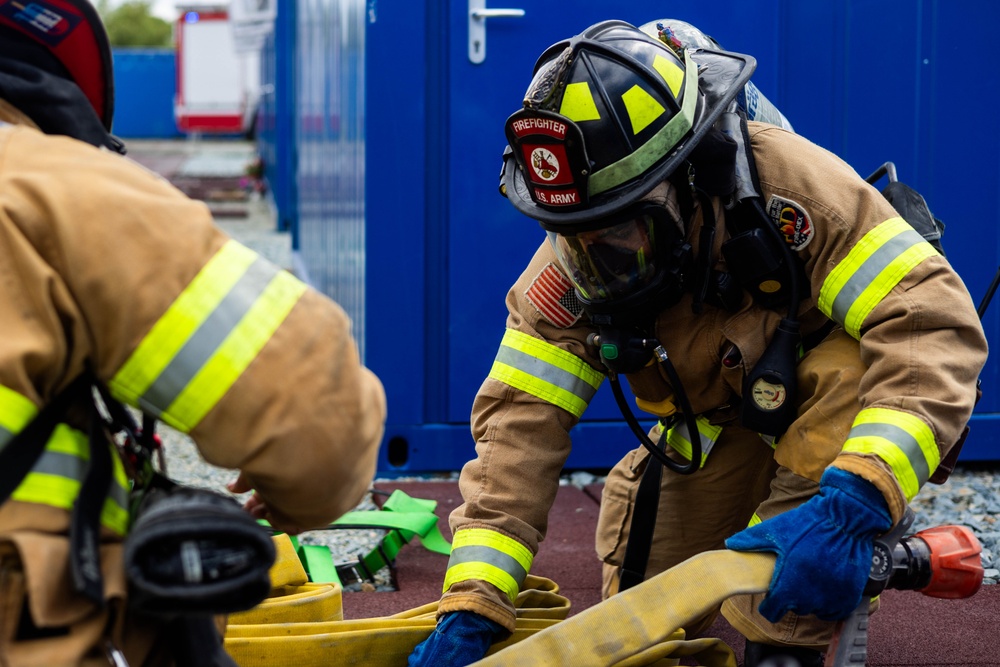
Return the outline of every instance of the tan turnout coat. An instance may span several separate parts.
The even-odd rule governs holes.
[[[825,349],[850,352],[854,362],[845,366],[815,356],[800,368],[799,417],[779,441],[772,455],[778,464],[814,485],[828,464],[855,473],[877,485],[886,498],[894,520],[901,518],[907,499],[896,470],[879,453],[844,451],[855,416],[863,409],[884,408],[904,418],[914,417],[930,435],[924,444],[942,456],[957,441],[973,410],[977,378],[986,360],[987,346],[974,305],[962,280],[943,256],[922,254],[884,295],[868,305],[871,310],[850,337],[838,327]],[[460,483],[465,503],[454,511],[450,520],[456,535],[471,528],[493,531],[535,554],[547,528],[547,519],[571,445],[569,432],[579,419],[565,409],[490,375],[479,390],[471,413],[477,456],[463,468]],[[804,266],[809,290],[799,309],[803,334],[816,330],[829,319],[818,305],[839,279],[836,271],[855,262],[852,250],[872,244],[876,228],[898,216],[887,201],[840,159],[802,137],[768,125],[750,123],[751,142],[765,202],[788,203],[807,216],[809,226],[789,241]],[[702,315],[692,314],[690,295],[657,316],[656,334],[674,363],[696,413],[709,415],[726,429],[738,429],[732,407],[741,396],[744,373],[759,359],[783,313],[754,306],[748,295],[736,313],[705,305]],[[584,315],[570,326],[552,324],[527,296],[531,285],[548,264],[559,265],[549,245],[544,242],[507,296],[507,327],[575,355],[594,371],[604,371],[586,337],[595,330]],[[472,578],[453,583],[444,595],[439,611],[472,610],[512,629],[515,617],[509,599],[494,585]],[[664,372],[647,370],[629,379],[636,396],[654,403],[672,394]],[[603,520],[598,548],[606,561],[627,526]],[[716,269],[726,269],[718,248],[728,238],[721,205],[717,200]],[[702,470],[687,478],[692,488],[711,478],[712,454]],[[696,256],[702,216],[697,210],[688,232]],[[839,383],[852,389],[847,395],[822,396],[820,392]],[[660,512],[679,522],[685,508],[661,505]],[[622,503],[633,497],[637,474],[621,493]],[[644,457],[640,451],[622,462],[627,473],[632,457]],[[626,451],[632,443],[607,443]],[[836,379],[857,367],[856,377]],[[714,540],[720,549],[724,526]],[[740,360],[728,367],[723,358]],[[607,487],[602,515],[609,504]],[[665,478],[679,478],[666,470]]]
[[[167,182],[129,159],[67,138],[43,135],[17,110],[0,100],[0,127],[0,323],[0,384],[41,407],[89,365],[101,381],[110,382],[173,303],[220,249],[235,243],[214,225],[208,207],[185,196]],[[331,300],[287,275],[282,278],[299,296],[247,366],[197,423],[185,425],[207,463],[243,472],[277,520],[306,529],[323,526],[359,503],[373,476],[385,417],[385,397],[379,380],[360,363],[347,314]],[[109,617],[116,626],[114,638],[134,665],[140,665],[146,642],[142,629],[122,621],[120,612],[125,592],[120,537],[106,530],[101,550],[108,607],[100,611],[70,591],[67,562],[69,513],[45,504],[10,500],[0,508],[0,663],[8,667],[107,664],[100,640]],[[51,639],[17,642],[20,615],[25,608],[34,626],[57,631]],[[274,275],[286,273],[264,265]]]

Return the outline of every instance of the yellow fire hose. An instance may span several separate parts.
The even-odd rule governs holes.
[[[705,666],[737,667],[733,652],[720,640],[683,640],[683,632],[676,629],[703,616],[733,595],[766,591],[773,574],[775,555],[765,553],[747,553],[722,550],[702,553],[563,622],[474,664],[484,667],[491,665],[572,665],[576,667],[630,667],[672,663],[656,661],[669,657],[695,655]]]
[[[278,554],[271,572],[272,594],[254,609],[230,615],[224,641],[225,650],[242,667],[273,667],[277,665],[293,665],[297,667],[328,667],[332,665],[355,665],[377,667],[405,666],[411,651],[434,630],[436,623],[437,601],[387,617],[345,620],[342,605],[342,587],[336,583],[310,583],[295,549],[287,535],[275,535],[274,539]],[[570,607],[570,600],[558,594],[558,586],[549,579],[529,575],[515,602],[517,609],[517,630],[509,639],[494,646],[493,651],[498,651],[566,618]]]
[[[680,657],[691,656],[707,667],[737,667],[733,652],[722,640],[710,638],[687,640],[680,628],[710,611],[735,594],[767,591],[776,559],[770,554],[711,551],[695,557],[566,620],[571,605],[551,580],[529,575],[517,600],[516,632],[505,641],[494,645],[487,657],[476,665],[531,665],[625,667],[678,665]],[[379,667],[404,667],[412,650],[434,630],[437,601],[389,617],[349,620],[343,618],[342,589],[337,583],[311,583],[287,535],[273,537],[279,554],[271,571],[272,595],[252,610],[231,615],[225,637],[225,649],[241,667],[269,667],[284,664],[300,667],[327,667],[334,664]]]

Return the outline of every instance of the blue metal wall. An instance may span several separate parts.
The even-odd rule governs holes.
[[[173,108],[176,85],[175,56],[173,49],[131,49],[119,48],[113,50],[113,64],[116,90],[114,133],[122,138],[173,139],[182,136],[175,123]]]
[[[293,21],[295,64],[294,122],[297,249],[311,281],[349,310],[368,365],[382,377],[389,399],[389,422],[380,465],[383,473],[457,468],[473,454],[467,419],[474,393],[491,363],[505,320],[504,294],[542,237],[540,232],[495,194],[504,119],[517,108],[536,57],[548,45],[602,18],[620,18],[636,24],[663,17],[663,2],[635,1],[608,15],[605,2],[580,0],[569,15],[560,3],[532,0],[512,4],[526,8],[525,20],[490,19],[485,63],[473,66],[467,61],[467,2],[380,3],[375,0],[298,0],[294,5]],[[835,152],[866,176],[887,160],[895,161],[901,178],[924,193],[936,215],[948,223],[944,247],[977,302],[985,292],[1000,260],[1000,213],[993,201],[1000,178],[1000,135],[978,119],[1000,103],[999,79],[990,73],[992,30],[1000,18],[1000,3],[966,0],[845,0],[805,2],[798,0],[718,0],[712,3],[688,3],[674,16],[703,28],[729,49],[753,54],[759,61],[754,81],[786,114],[800,133]],[[605,467],[613,464],[634,441],[605,393],[600,394],[575,433],[571,467]],[[984,398],[976,413],[964,459],[1000,459],[1000,363],[993,359],[983,374]],[[995,304],[984,323],[990,340],[997,340],[1000,304]]]

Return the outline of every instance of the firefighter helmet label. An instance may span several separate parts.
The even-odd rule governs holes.
[[[574,123],[556,114],[525,109],[512,115],[507,121],[506,134],[514,153],[532,199],[538,204],[550,207],[568,207],[586,204],[587,182],[590,167],[583,150],[582,134]]]
[[[815,233],[810,217],[803,207],[794,201],[773,194],[767,204],[767,212],[790,247],[797,251],[801,250],[809,244]]]

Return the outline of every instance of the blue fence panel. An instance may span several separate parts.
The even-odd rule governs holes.
[[[358,0],[298,0],[295,41],[297,72],[295,111],[298,252],[313,284],[343,304],[353,318],[367,364],[383,379],[389,399],[389,421],[379,469],[386,474],[457,468],[473,455],[468,416],[475,391],[489,369],[505,321],[504,294],[543,237],[539,229],[496,195],[504,119],[519,106],[535,57],[550,44],[608,16],[604,2],[580,0],[569,15],[557,4],[524,0],[525,18],[488,20],[483,63],[470,65],[467,3],[440,0],[386,5]],[[639,0],[617,8],[613,16],[638,24],[661,18],[685,19],[709,33],[728,49],[754,54],[759,64],[753,80],[804,136],[838,154],[865,177],[886,161],[895,161],[900,177],[925,195],[934,213],[948,225],[944,241],[948,255],[978,302],[991,281],[1000,259],[1000,215],[991,196],[1000,180],[1000,134],[980,130],[971,109],[993,109],[1000,100],[1000,79],[987,75],[993,26],[1000,20],[1000,5],[972,0],[836,0],[825,2],[719,0],[710,4],[687,4],[675,16],[663,16],[663,2]],[[570,468],[602,468],[612,464],[635,443],[603,389],[574,433]],[[976,410],[964,460],[1000,459],[1000,363],[991,359],[983,375],[984,399]],[[1000,307],[997,303],[984,321],[990,340],[997,340]]]
[[[336,300],[352,318],[362,355],[366,354],[365,233],[364,201],[365,191],[365,120],[364,116],[365,72],[365,2],[361,0],[301,0],[296,7],[296,90],[295,97],[296,177],[298,192],[297,219],[295,231],[296,250],[308,279],[316,287]]]
[[[277,213],[277,228],[282,231],[291,231],[294,246],[297,239],[297,209],[295,120],[296,51],[295,46],[295,3],[278,3],[274,30],[267,38],[261,53],[261,83],[259,105],[255,128],[257,150],[264,164],[264,175],[268,192]]]
[[[115,116],[113,130],[115,134],[123,138],[172,139],[182,136],[177,128],[173,113],[176,84],[175,55],[173,49],[149,49],[117,48],[112,50],[115,85]]]

